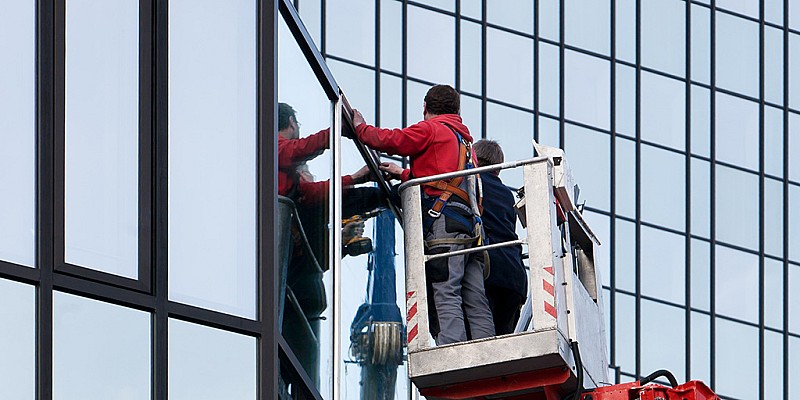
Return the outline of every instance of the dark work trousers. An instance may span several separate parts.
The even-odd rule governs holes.
[[[485,287],[488,301],[492,312],[496,333],[497,335],[501,335],[513,333],[520,315],[520,310],[526,299],[517,294],[514,290],[498,286],[487,284]]]
[[[438,345],[460,342],[468,340],[468,335],[465,324],[465,319],[470,329],[469,339],[478,339],[494,336],[495,332],[491,313],[484,289],[483,263],[477,253],[434,260],[426,264],[426,275],[430,332]],[[472,236],[465,232],[463,226],[446,216],[442,215],[435,219],[424,240],[441,239],[465,239]],[[427,254],[437,254],[464,249],[467,245],[453,244],[445,244],[431,247]]]

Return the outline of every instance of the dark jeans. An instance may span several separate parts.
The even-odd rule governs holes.
[[[512,290],[505,288],[486,284],[485,290],[492,314],[497,335],[509,334],[514,332],[518,320],[520,315],[520,310],[526,299],[520,296]]]

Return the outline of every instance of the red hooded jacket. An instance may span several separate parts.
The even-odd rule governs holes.
[[[410,169],[406,169],[401,176],[402,181],[450,172],[458,170],[459,143],[456,136],[447,126],[454,128],[467,142],[472,143],[473,139],[467,127],[463,124],[460,116],[456,114],[443,114],[402,129],[382,129],[366,124],[362,124],[356,127],[356,133],[359,140],[369,147],[391,154],[410,157]],[[425,193],[432,196],[438,196],[442,191],[426,186]],[[474,151],[471,157],[477,166]]]
[[[311,182],[301,180],[296,170],[298,164],[315,158],[327,149],[329,144],[329,129],[325,129],[307,137],[295,139],[287,139],[278,135],[278,166],[279,194],[292,197],[302,204],[312,205],[321,203],[328,198],[329,188],[329,181]],[[342,176],[342,185],[345,187],[353,185],[353,180],[351,176]]]

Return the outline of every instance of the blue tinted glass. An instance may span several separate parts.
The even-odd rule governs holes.
[[[539,88],[539,111],[545,113],[555,116],[559,116],[560,111],[560,52],[558,47],[540,42],[539,47]]]
[[[784,3],[783,0],[765,0],[765,17],[766,21],[781,25],[782,27],[784,20],[784,16],[783,7]]]
[[[28,266],[34,266],[35,248],[35,138],[35,33],[36,1],[3,1],[0,16],[0,53],[6,55],[0,58],[0,90],[0,128],[0,186],[7,195],[0,197],[0,260]]]
[[[717,318],[716,323],[715,342],[716,346],[715,357],[715,374],[716,380],[715,393],[720,396],[728,396],[739,399],[757,399],[759,395],[758,385],[754,385],[752,377],[759,375],[759,339],[758,328]]]
[[[326,10],[326,49],[327,53],[369,65],[374,65],[375,59],[375,1],[367,0],[329,0],[325,2]]]
[[[461,94],[461,116],[464,124],[468,126],[473,137],[477,140],[482,137],[482,104],[481,99]]]
[[[721,93],[716,93],[716,107],[715,124],[716,132],[715,143],[717,160],[729,163],[757,171],[759,164],[759,107],[757,103]]]
[[[396,72],[402,72],[402,56],[403,52],[402,45],[402,11],[402,3],[395,0],[381,0],[380,43],[381,68]]]
[[[350,64],[328,59],[327,63],[336,80],[351,106],[358,109],[364,116],[367,121],[375,121],[375,71]]]
[[[585,200],[588,206],[607,211],[610,209],[610,135],[569,124],[565,128],[565,150],[567,159],[572,171],[575,182],[581,189],[577,203],[581,203]]]
[[[764,155],[765,173],[771,175],[778,177],[783,177],[784,153],[783,133],[784,129],[783,110],[776,108],[767,105],[764,109]]]
[[[619,64],[616,65],[615,100],[616,132],[622,133],[631,137],[635,137],[635,128],[636,108],[635,104],[636,94],[636,72],[634,68],[629,67]]]
[[[462,0],[460,5],[461,9],[461,15],[469,17],[480,20],[482,17],[482,10],[483,0]],[[392,1],[397,1],[395,0],[389,0]]]
[[[758,175],[744,172],[726,167],[717,165],[716,170],[716,177],[715,200],[716,210],[715,223],[717,239],[724,242],[753,249],[758,249],[758,236],[753,229],[758,226],[759,216],[759,197]]]
[[[784,209],[783,205],[783,185],[781,181],[765,178],[764,185],[764,200],[765,204],[764,211],[765,239],[765,252],[770,255],[781,257],[783,256],[783,213]]]
[[[636,186],[636,153],[635,142],[619,137],[616,138],[615,169],[615,199],[616,213],[633,218],[635,214]]]
[[[565,54],[565,117],[570,120],[584,123],[604,129],[609,129],[610,123],[610,63],[605,60],[573,51],[567,50]]]
[[[409,80],[407,81],[406,110],[407,114],[406,116],[407,126],[423,119],[424,98],[430,87],[429,85],[419,83],[414,81]]]
[[[614,252],[615,256],[614,272],[615,270],[615,288],[625,290],[635,292],[635,274],[636,256],[635,250],[636,242],[636,238],[635,223],[616,218],[615,223]]]
[[[800,7],[797,6],[798,3],[797,0],[789,0],[789,7],[787,16],[789,21],[788,22],[789,27],[795,30],[800,30]]]
[[[610,55],[610,8],[609,0],[572,0],[564,2],[565,14],[565,43],[605,55]]]
[[[660,369],[667,369],[677,377],[684,377],[686,348],[685,337],[685,309],[646,300],[641,300],[641,368],[645,371],[656,371]],[[662,329],[668,325],[671,329]]]
[[[235,399],[239,400],[256,399],[256,339],[238,334],[191,323],[170,319],[169,328],[168,364],[169,368],[168,394],[170,399]]]
[[[532,141],[533,137],[533,114],[495,104],[490,102],[487,106],[487,138],[497,140],[503,149],[506,161],[530,159],[533,155]],[[522,171],[518,169],[502,170],[501,177],[505,184],[514,187],[522,187]]]
[[[0,324],[3,328],[0,332],[0,341],[3,345],[0,349],[0,397],[7,399],[36,399],[36,295],[34,286],[27,285],[0,278]]]
[[[791,307],[792,304],[797,304],[800,299],[800,266],[789,264],[789,271],[788,278],[789,282],[788,293],[788,300],[790,305],[789,310],[789,331],[793,333],[800,333],[800,307]]]
[[[691,312],[691,354],[691,375],[686,379],[695,379],[710,383],[710,353],[709,349],[711,345],[710,336],[710,319],[707,315],[695,312]]]
[[[764,273],[764,295],[765,299],[764,312],[765,322],[766,326],[778,329],[783,329],[783,285],[784,281],[783,272],[783,262],[769,258],[765,258]]]
[[[482,77],[482,27],[478,24],[462,20],[461,24],[460,73],[461,85],[460,90],[476,94],[481,94]]]
[[[635,300],[633,296],[617,293],[616,296],[616,319],[615,324],[616,326],[614,339],[616,343],[616,363],[623,372],[631,373],[635,373],[636,369],[636,355],[634,342],[636,344],[635,330],[631,329],[637,322],[635,319],[636,312],[635,307]]]
[[[681,150],[685,149],[685,83],[677,80],[646,72],[641,72],[641,133],[642,139]]]
[[[151,399],[151,314],[141,311],[59,292],[53,294],[53,399]]]
[[[692,238],[691,245],[691,307],[707,311],[710,309],[710,246],[708,242]]]
[[[643,65],[679,76],[685,76],[685,3],[672,0],[649,0],[641,2],[641,61]]]
[[[447,15],[412,6],[408,6],[407,12],[408,26],[414,28],[407,30],[407,45],[408,75],[432,82],[455,86],[455,19]]]
[[[729,248],[718,244],[715,253],[715,301],[717,314],[755,323],[758,323],[759,307],[759,260],[757,255]]]
[[[691,34],[692,38],[691,49],[691,76],[692,80],[703,83],[708,84],[710,80],[710,12],[709,8],[695,5],[691,5]]]
[[[505,0],[501,1],[492,1],[486,2],[487,12],[487,22],[529,34],[533,34],[533,23],[534,17],[533,2],[529,0]]]
[[[764,386],[764,399],[779,399],[784,398],[783,393],[783,377],[784,367],[783,360],[785,352],[783,342],[783,335],[777,332],[765,331],[764,346],[764,377],[765,381]]]
[[[385,127],[394,128],[402,126],[402,79],[388,74],[381,74],[380,81],[381,89],[380,110],[380,126]]]
[[[800,35],[796,34],[789,34],[789,43],[790,47],[789,52],[789,103],[790,107],[796,110],[800,110]],[[800,11],[796,11],[798,14],[798,20],[800,20]],[[794,7],[795,10],[800,10],[800,7]],[[796,21],[797,25],[800,25],[800,21]]]
[[[641,216],[643,220],[660,225],[678,230],[683,230],[685,225],[685,156],[680,154],[646,145],[641,145]]]
[[[560,129],[560,125],[558,120],[551,118],[540,116],[539,123],[538,142],[553,147],[559,147]]]
[[[721,12],[716,12],[716,41],[715,45],[716,57],[716,82],[717,86],[754,97],[758,97],[759,89],[759,28],[757,23],[750,21]]]
[[[691,230],[692,234],[701,236],[706,238],[710,237],[710,217],[708,211],[710,207],[710,162],[692,158],[691,163]]]
[[[692,85],[691,96],[691,150],[692,154],[708,157],[710,153],[710,133],[711,129],[710,108],[710,91],[703,87]]]
[[[616,47],[616,58],[630,62],[636,62],[636,0],[616,0],[616,29],[615,33]]]
[[[424,3],[427,5],[438,8],[445,11],[454,12],[455,10],[455,0],[426,0]]]
[[[800,187],[792,183],[789,187],[789,259],[796,261],[800,261]]]
[[[539,12],[538,16],[539,22],[539,33],[540,37],[555,41],[559,41],[560,31],[560,0],[539,0]]]
[[[610,276],[610,234],[610,220],[608,216],[587,210],[582,213],[584,219],[595,234],[601,244],[597,254],[595,255],[596,259],[597,271],[600,276],[601,283],[606,284]]]
[[[783,105],[783,86],[784,82],[783,77],[783,31],[765,25],[764,37],[765,45],[764,54],[765,100],[779,105]]]
[[[533,108],[533,40],[517,35],[490,28],[487,31],[487,94],[491,98],[528,108]]]
[[[308,1],[298,4],[299,9],[297,10],[301,18],[301,22],[305,27],[311,36],[317,48],[321,48],[322,14],[322,6],[321,2],[315,1]]]
[[[134,279],[138,278],[138,214],[139,72],[139,3],[131,0],[112,2],[84,0],[68,0],[66,4],[64,126],[64,258],[66,262]]]
[[[646,226],[641,226],[641,286],[642,294],[678,304],[685,304],[685,237],[683,236]]]
[[[789,137],[790,139],[788,144],[789,148],[789,180],[796,182],[800,182],[800,140],[792,140],[792,138],[800,138],[800,114],[793,113],[789,113]]]
[[[717,7],[755,18],[759,18],[759,2],[750,0],[717,0],[716,5]]]

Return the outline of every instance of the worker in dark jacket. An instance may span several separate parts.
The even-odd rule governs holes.
[[[392,154],[410,157],[410,169],[403,169],[395,164],[384,164],[382,169],[397,178],[404,180],[446,173],[463,169],[467,160],[474,165],[475,159],[471,149],[472,137],[459,115],[460,107],[459,95],[452,87],[445,85],[435,85],[426,93],[423,109],[424,120],[403,129],[382,129],[366,124],[360,113],[355,110],[353,119],[358,139],[371,148]],[[428,286],[428,309],[431,333],[438,345],[494,336],[494,329],[491,314],[484,290],[483,265],[477,254],[436,259],[426,264],[426,279]],[[423,216],[431,216],[425,234],[425,242],[430,243],[428,255],[459,250],[471,246],[462,242],[475,235],[475,216],[468,199],[463,199],[466,179],[459,183],[440,181],[441,186],[427,185],[423,187]],[[428,213],[442,199],[441,194],[448,191],[453,194],[441,209],[442,213],[434,217]],[[445,244],[446,240],[455,243],[460,240],[461,244]]]
[[[485,289],[492,313],[497,335],[513,333],[520,313],[520,309],[527,297],[527,275],[522,262],[522,247],[519,245],[489,250],[491,273],[485,283]],[[511,190],[503,184],[498,174],[499,171],[480,173],[483,189],[483,221],[488,243],[500,243],[519,239],[515,232],[516,224],[515,201]],[[504,163],[503,151],[497,142],[490,140],[481,140],[472,145],[480,167]]]

